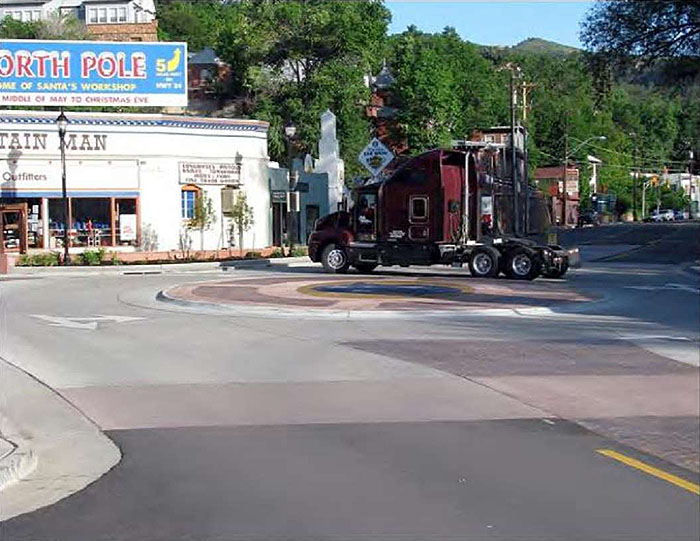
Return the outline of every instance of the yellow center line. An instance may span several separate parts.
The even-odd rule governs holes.
[[[664,471],[610,449],[597,449],[596,452],[623,463],[629,466],[640,470],[648,474],[666,481],[695,494],[700,494],[700,487],[696,484]]]

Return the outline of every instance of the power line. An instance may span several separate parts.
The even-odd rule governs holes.
[[[634,155],[610,149],[598,145],[590,144],[589,142],[589,146],[600,150],[634,159]],[[666,160],[646,159],[642,159],[643,162],[664,163],[672,163],[685,164],[688,162],[684,160]],[[575,140],[576,138],[571,137]]]

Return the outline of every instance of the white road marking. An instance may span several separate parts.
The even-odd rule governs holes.
[[[662,286],[624,286],[624,288],[629,289],[641,290],[648,291],[671,290],[676,290],[685,291],[693,293],[699,293],[700,289],[696,287],[691,286],[684,284],[671,283],[667,283]]]
[[[637,340],[641,341],[646,340],[659,340],[692,341],[690,338],[682,336],[656,335],[622,335],[617,338],[623,340],[630,340],[634,341]]]
[[[89,317],[65,317],[37,314],[33,314],[32,317],[48,322],[50,326],[86,330],[96,330],[98,327],[98,323],[107,322],[121,323],[145,319],[141,317],[106,315],[100,315]]]

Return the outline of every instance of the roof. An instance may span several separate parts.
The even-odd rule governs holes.
[[[243,119],[230,119],[160,114],[117,113],[67,112],[70,125],[102,126],[162,127],[193,129],[207,129],[227,131],[244,131],[266,133],[269,125],[266,121]],[[0,124],[50,125],[55,126],[56,112],[8,110],[0,110]]]
[[[21,5],[42,5],[49,0],[0,0],[0,6]]]
[[[377,76],[373,81],[374,87],[381,89],[387,88],[391,86],[395,83],[395,79],[392,74],[390,70],[386,64],[384,64]]]
[[[210,48],[205,48],[200,51],[191,53],[188,60],[188,64],[217,64],[221,62],[221,61],[216,55],[214,51]]]

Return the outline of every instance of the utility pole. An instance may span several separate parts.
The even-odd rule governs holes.
[[[511,178],[513,189],[513,235],[518,237],[519,233],[520,212],[519,206],[520,202],[519,193],[519,184],[517,167],[516,162],[516,95],[515,83],[516,71],[520,69],[516,66],[510,65],[511,76],[510,83],[511,127],[510,125],[511,133],[510,141],[511,153]]]
[[[563,175],[563,199],[562,220],[562,224],[565,228],[567,225],[567,207],[568,203],[567,188],[567,179],[568,161],[569,157],[568,152],[569,152],[568,143],[568,133],[564,133],[564,152]],[[568,127],[568,116],[566,126]]]
[[[523,222],[524,235],[527,236],[530,231],[530,209],[529,205],[530,199],[530,195],[528,177],[528,137],[526,128],[524,126],[522,131],[523,137],[523,183],[525,194],[524,223]],[[538,85],[537,84],[521,82],[522,96],[522,118],[523,124],[527,124],[527,114],[529,109],[528,100],[529,92]]]
[[[528,104],[528,96],[530,91],[538,85],[531,83],[521,83],[522,95],[522,103],[523,101],[522,110],[523,111],[522,118],[523,122],[526,122],[527,118],[527,114],[530,107]]]
[[[633,221],[638,221],[637,210],[637,187],[639,175],[638,160],[638,144],[635,132],[630,134],[635,138],[634,157],[634,162],[633,166],[635,170],[633,178]]]
[[[694,154],[692,147],[688,152],[689,156],[689,162],[688,166],[689,178],[688,191],[689,189],[688,198],[688,219],[692,219],[693,208],[692,207],[692,195],[694,191],[693,188],[693,176]]]

